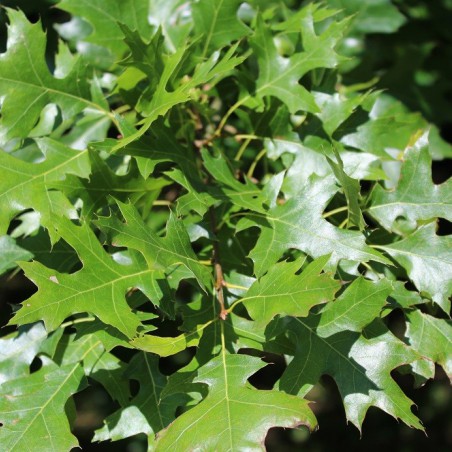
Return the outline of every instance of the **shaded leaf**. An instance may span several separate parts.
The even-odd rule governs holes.
[[[265,201],[260,189],[247,178],[245,178],[245,183],[240,183],[234,176],[226,158],[221,153],[216,156],[212,156],[206,149],[202,149],[202,154],[204,165],[219,186],[218,191],[213,187],[210,188],[211,195],[218,199],[228,200],[234,204],[244,208],[259,212],[264,212],[262,205]]]
[[[64,192],[67,197],[71,199],[81,199],[83,202],[82,212],[86,218],[91,218],[98,209],[108,204],[107,198],[111,196],[123,201],[137,202],[141,198],[147,196],[154,191],[157,197],[162,188],[170,183],[162,178],[156,179],[143,179],[139,174],[135,165],[131,165],[127,174],[120,176],[115,174],[101,158],[93,151],[88,151],[89,157],[91,164],[91,172],[89,179],[81,178],[69,175],[62,181],[52,182],[50,186]]]
[[[347,201],[348,211],[348,221],[350,226],[357,226],[361,231],[365,228],[365,224],[359,204],[360,194],[360,186],[359,181],[348,176],[345,172],[343,163],[339,153],[335,150],[336,162],[327,157],[328,162],[333,170],[335,177],[341,185]]]
[[[22,377],[29,375],[30,364],[38,353],[42,344],[46,340],[47,334],[41,322],[36,324],[20,328],[18,334],[10,337],[0,339],[0,384],[12,379]]]
[[[168,56],[165,63],[164,69],[155,89],[152,93],[146,93],[146,97],[142,97],[137,107],[145,118],[139,123],[140,128],[119,141],[111,150],[116,151],[126,146],[141,137],[159,117],[165,115],[172,107],[186,102],[190,100],[194,94],[194,88],[202,84],[208,83],[229,73],[238,65],[243,62],[246,57],[242,56],[234,56],[237,45],[230,48],[221,58],[219,53],[215,53],[207,60],[197,65],[192,76],[187,77],[179,73],[180,65],[182,61],[186,56],[187,49],[184,47],[179,48],[175,53]],[[170,86],[170,80],[177,75],[185,80],[175,88]]]
[[[157,354],[158,355],[164,357],[173,355],[182,351],[189,347],[198,345],[202,332],[207,325],[211,322],[202,326],[189,333],[182,334],[176,337],[164,337],[147,334],[143,336],[138,336],[131,341],[131,345],[140,350]]]
[[[127,402],[129,398],[129,385],[127,381],[122,378],[125,365],[120,360],[110,353],[107,352],[99,337],[95,334],[78,337],[72,334],[63,336],[59,343],[54,359],[61,356],[61,361],[60,365],[64,365],[83,361],[83,368],[86,376],[100,383],[108,393],[112,399],[117,401],[122,404]]]
[[[124,378],[139,381],[140,387],[138,394],[126,403],[122,403],[122,408],[105,419],[105,426],[97,431],[94,439],[98,441],[123,439],[141,433],[149,434],[158,432],[167,426],[174,418],[175,407],[160,398],[162,390],[168,379],[158,371],[158,361],[155,356],[145,353],[139,353],[133,357],[124,373]]]
[[[5,235],[6,236],[0,236],[0,254],[2,257],[0,263],[0,275],[11,269],[16,267],[18,261],[25,261],[29,260],[34,256],[31,252],[17,245],[15,240],[9,236]]]

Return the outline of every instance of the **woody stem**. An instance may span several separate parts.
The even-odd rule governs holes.
[[[214,267],[215,277],[215,289],[217,297],[220,307],[220,312],[219,317],[224,320],[227,315],[227,311],[225,308],[225,304],[223,288],[225,286],[225,282],[221,263],[220,258],[219,247],[218,240],[213,241],[212,263]],[[212,206],[210,209],[210,216],[212,232],[216,234],[217,230],[216,219],[214,209]]]

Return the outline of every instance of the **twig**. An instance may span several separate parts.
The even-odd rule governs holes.
[[[219,317],[223,320],[225,320],[228,313],[225,307],[225,303],[223,289],[226,283],[225,282],[221,263],[220,259],[218,242],[215,239],[213,243],[212,264],[214,265],[215,277],[215,288],[217,296],[218,301],[220,306],[220,312]],[[211,207],[210,210],[211,227],[214,234],[217,232],[216,219],[213,207]]]

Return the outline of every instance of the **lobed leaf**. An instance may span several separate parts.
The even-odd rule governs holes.
[[[49,71],[45,58],[46,39],[40,21],[32,25],[21,11],[9,9],[8,14],[9,20],[7,50],[0,55],[0,96],[4,98],[2,105],[2,116],[0,124],[0,142],[4,143],[12,138],[26,138],[37,122],[41,112],[46,105],[53,103],[57,104],[65,120],[71,118],[84,109],[89,107],[101,112],[107,116],[111,116],[104,101],[97,103],[91,98],[91,90],[88,82],[91,75],[87,66],[78,58],[71,65],[71,70],[62,78],[58,78]]]
[[[193,409],[177,418],[168,428],[159,433],[156,444],[156,450],[209,448],[214,449],[234,450],[245,447],[264,450],[263,443],[268,429],[275,426],[286,427],[305,425],[312,429],[316,426],[316,421],[306,401],[277,391],[258,391],[246,386],[246,379],[263,366],[259,359],[243,355],[228,355],[224,354],[212,360],[198,371],[195,381],[209,385],[209,393],[205,399]],[[211,419],[217,419],[212,424]]]
[[[67,417],[62,412],[67,400],[75,393],[81,390],[86,383],[83,376],[83,370],[79,362],[58,368],[52,364],[31,375],[3,384],[0,390],[0,440],[3,446],[9,451],[19,451],[30,449],[38,451],[44,451],[50,448],[54,450],[68,450],[78,445],[76,438],[72,435]]]

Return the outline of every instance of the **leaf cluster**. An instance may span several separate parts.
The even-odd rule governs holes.
[[[0,441],[5,450],[69,450],[78,444],[72,432],[75,412],[73,395],[91,385],[101,385],[116,405],[92,441],[114,441],[145,434],[149,450],[262,450],[270,427],[317,429],[317,421],[308,400],[323,374],[335,379],[348,421],[361,430],[368,408],[376,407],[409,426],[424,430],[411,401],[392,377],[395,369],[412,374],[419,386],[434,377],[436,364],[451,376],[450,299],[452,292],[452,238],[438,230],[438,222],[452,221],[451,179],[437,185],[431,175],[432,161],[450,157],[450,147],[420,114],[412,112],[390,95],[364,83],[346,84],[345,68],[356,60],[347,58],[346,46],[355,32],[366,29],[366,17],[381,17],[387,2],[382,0],[351,18],[348,11],[312,3],[302,6],[271,0],[229,1],[127,0],[119,2],[62,0],[55,5],[71,20],[54,24],[60,38],[52,53],[41,21],[31,22],[21,10],[6,8],[7,40],[0,58],[0,231],[1,273],[7,276],[22,270],[37,290],[14,309],[0,339]],[[271,356],[284,362],[284,370],[265,390],[252,383]],[[394,31],[404,20],[394,6],[388,11]],[[162,371],[165,357],[174,357],[174,369]],[[404,320],[393,329],[394,313]],[[140,389],[131,392],[131,380]]]

